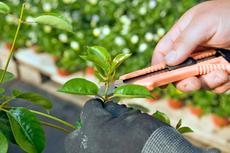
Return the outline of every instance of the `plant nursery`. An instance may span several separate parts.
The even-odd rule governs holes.
[[[67,135],[82,126],[80,118],[81,111],[85,103],[96,96],[104,102],[111,100],[157,117],[157,111],[164,113],[163,119],[167,124],[168,117],[173,127],[177,128],[179,124],[188,128],[183,132],[183,136],[194,145],[204,149],[211,148],[216,148],[223,152],[230,152],[230,90],[223,93],[214,93],[208,90],[200,90],[188,92],[182,92],[173,85],[174,81],[169,82],[166,88],[150,88],[138,85],[130,84],[125,87],[118,87],[112,94],[109,89],[124,75],[133,72],[135,81],[140,76],[151,75],[150,71],[139,75],[138,70],[154,68],[151,64],[153,52],[158,43],[181,17],[188,10],[200,3],[204,4],[205,0],[1,0],[0,5],[0,134],[0,153],[21,153],[25,152],[34,153],[48,153],[52,152],[61,153],[65,152],[64,142]],[[102,85],[106,88],[101,95]],[[161,68],[153,71],[162,71]]]

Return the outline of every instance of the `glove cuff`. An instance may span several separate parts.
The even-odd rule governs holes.
[[[145,144],[142,150],[142,153],[153,153],[157,152],[158,153],[162,152],[167,153],[171,153],[173,152],[180,153],[219,153],[221,152],[217,149],[211,148],[213,149],[202,149],[193,145],[186,139],[175,129],[172,127],[166,126],[162,126],[153,132]]]

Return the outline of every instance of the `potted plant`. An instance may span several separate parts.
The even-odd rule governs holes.
[[[230,112],[230,108],[229,99],[230,101],[229,95],[228,95],[224,93],[222,94],[218,94],[216,100],[217,102],[212,104],[212,109],[211,113],[213,114],[212,116],[213,122],[214,124],[220,127],[226,126],[230,123],[229,120]]]
[[[198,91],[191,92],[189,97],[186,101],[187,105],[188,104],[190,112],[194,115],[199,116],[204,115],[202,114],[206,114],[210,112],[210,107],[209,107],[212,100],[215,99],[216,94],[213,94],[207,91],[200,90]]]
[[[183,105],[184,107],[185,101],[188,97],[189,95],[190,94],[181,92],[175,88],[172,84],[169,84],[167,88],[164,91],[165,94],[168,99],[168,104],[171,108],[176,109],[181,108]]]
[[[156,88],[152,91],[151,90],[151,95],[156,99],[147,99],[148,101],[153,102],[159,100],[161,97],[162,99],[163,93],[162,89],[161,89],[158,87]]]

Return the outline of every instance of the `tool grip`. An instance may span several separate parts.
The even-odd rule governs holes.
[[[219,70],[223,70],[230,74],[230,65],[224,64],[209,64],[205,65],[198,65],[190,66],[188,69],[187,67],[172,71],[166,72],[164,74],[160,74],[156,76],[152,77],[150,77],[133,82],[135,84],[142,85],[146,87],[150,91],[157,87],[164,85],[182,80],[187,78],[201,75],[205,75],[212,72],[212,71]]]

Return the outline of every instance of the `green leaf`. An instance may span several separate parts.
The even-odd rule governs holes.
[[[20,95],[18,90],[17,92],[19,93],[14,93],[14,95],[18,95],[14,98],[19,98],[25,100],[41,107],[45,108],[49,114],[49,111],[52,107],[52,103],[46,98],[36,93],[29,92],[21,93]]]
[[[14,144],[18,144],[17,143],[14,138],[12,130],[10,124],[9,120],[7,116],[6,112],[2,111],[0,111],[0,130],[9,141]]]
[[[9,147],[8,142],[5,136],[0,132],[0,153],[7,153],[8,149],[8,145]]]
[[[27,152],[34,153],[41,153],[43,150],[45,146],[46,138],[45,139],[45,134],[39,121],[35,115],[27,109],[26,108],[18,107],[10,110],[7,114],[10,121],[10,122],[14,136],[16,141],[21,148]]]
[[[1,2],[0,3],[0,14],[5,14],[9,13],[10,9],[5,3]]]
[[[114,92],[114,96],[120,97],[133,98],[145,98],[154,99],[149,90],[143,86],[139,85],[129,84],[116,88]]]
[[[94,55],[90,55],[86,56],[79,56],[85,60],[87,60],[91,62],[92,62],[97,65],[105,71],[105,64],[103,62],[98,56]]]
[[[16,97],[21,94],[23,93],[15,89],[13,89],[11,95],[16,98]]]
[[[102,82],[106,81],[96,72],[94,72],[94,75],[99,79],[99,83]]]
[[[177,130],[182,134],[184,133],[195,132],[192,130],[188,127],[182,127]]]
[[[120,54],[118,55],[113,59],[112,64],[112,69],[114,69],[118,67],[122,62],[130,56],[132,55],[130,54]]]
[[[12,73],[8,72],[6,72],[3,79],[2,83],[9,81],[13,79],[14,79],[14,75]],[[5,71],[1,69],[0,69],[0,74],[1,78],[3,73]]]
[[[104,77],[106,77],[105,72],[100,66],[96,65],[95,66],[96,68],[100,74]]]
[[[162,121],[170,125],[170,121],[169,117],[165,114],[161,112],[157,111],[153,114],[151,115]]]
[[[92,82],[82,78],[75,78],[73,79],[72,79],[68,81],[59,89],[56,91],[61,92],[68,93],[78,95],[97,95],[99,93],[99,89],[96,84],[95,84]]]
[[[76,125],[78,129],[82,127],[82,123],[81,120],[78,120],[76,123]]]
[[[145,113],[149,112],[150,111],[146,108],[140,105],[136,104],[128,104],[128,106],[134,109],[139,110],[140,110]]]
[[[0,94],[1,94],[6,90],[4,88],[0,88]]]
[[[95,55],[99,57],[104,63],[106,65],[110,66],[111,61],[111,57],[109,53],[108,53],[106,49],[100,46],[95,46],[91,47],[88,47],[88,50],[87,51],[89,55]]]
[[[36,23],[48,25],[53,27],[56,28],[70,32],[74,33],[73,32],[73,29],[71,23],[64,17],[60,15],[53,13],[43,13],[45,14],[41,14],[35,18],[34,22]]]
[[[13,99],[13,98],[8,96],[2,95],[0,95],[0,100],[6,100]]]
[[[181,126],[182,119],[180,119],[176,126],[176,130],[177,129]]]

